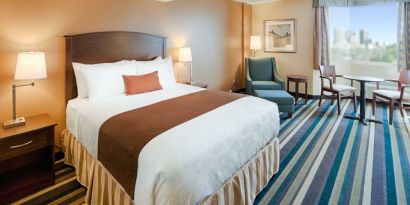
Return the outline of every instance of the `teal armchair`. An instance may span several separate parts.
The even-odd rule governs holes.
[[[279,75],[277,71],[276,63],[275,58],[271,57],[267,58],[246,58],[245,63],[247,82],[246,90],[247,94],[252,95],[254,90],[285,90],[285,82]]]

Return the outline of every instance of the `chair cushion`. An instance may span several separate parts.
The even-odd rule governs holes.
[[[281,85],[273,81],[252,81],[252,85],[254,90],[281,90]]]
[[[273,79],[273,71],[272,58],[249,58],[249,66],[250,78],[251,76],[252,80],[259,81],[272,81]]]
[[[392,90],[374,90],[373,92],[379,95],[384,96],[388,98],[395,99],[400,99],[401,92],[400,91]],[[410,99],[410,94],[406,93],[404,93],[403,99]]]
[[[294,97],[285,91],[281,90],[254,90],[254,95],[261,98],[274,102],[278,104],[287,105],[294,104],[295,100]]]
[[[350,86],[338,84],[333,84],[333,90],[336,91],[340,92],[347,91],[354,91],[357,89],[355,88]],[[329,85],[325,85],[324,88],[329,89],[330,89],[330,86]]]

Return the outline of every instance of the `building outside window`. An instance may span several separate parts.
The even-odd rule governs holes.
[[[361,63],[379,63],[396,65],[397,61],[397,30],[398,8],[396,3],[384,3],[379,5],[369,6],[347,7],[330,7],[329,18],[329,34],[331,38],[331,60],[336,62],[343,61],[349,61]]]

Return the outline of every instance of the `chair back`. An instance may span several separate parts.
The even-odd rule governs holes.
[[[275,60],[276,59],[268,57],[270,58],[250,58],[248,59],[249,73],[253,81],[273,81],[274,77],[273,75],[274,75],[273,69],[276,69],[276,65]]]
[[[328,77],[332,78],[332,79],[335,84],[336,80],[336,73],[335,66],[333,65],[321,65],[320,68],[319,67],[321,77]]]
[[[399,91],[401,88],[401,84],[410,84],[410,70],[407,70],[403,69],[400,71],[399,84]]]

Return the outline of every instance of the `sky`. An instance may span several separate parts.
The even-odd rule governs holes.
[[[335,28],[341,28],[345,30],[355,31],[358,35],[358,31],[362,29],[369,31],[369,37],[375,41],[391,43],[397,43],[397,20],[398,16],[397,11],[397,3],[385,3],[383,4],[375,5],[371,6],[349,7],[330,7],[330,34],[333,39],[333,37]]]

